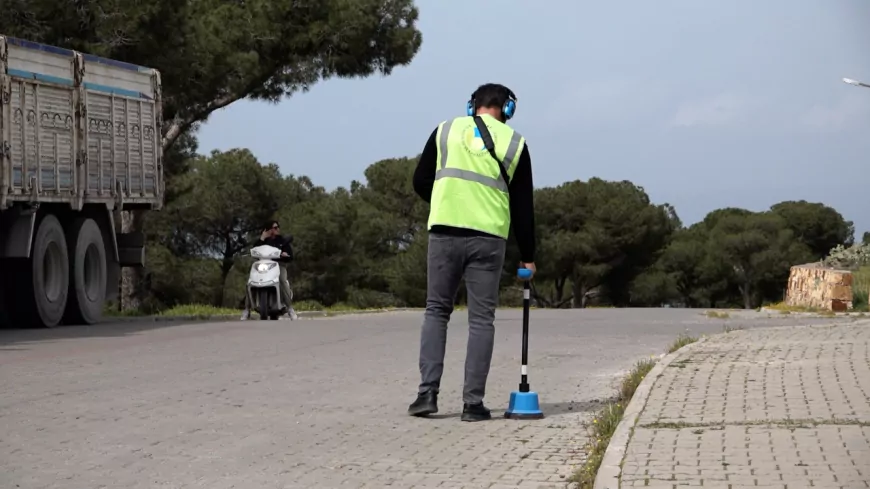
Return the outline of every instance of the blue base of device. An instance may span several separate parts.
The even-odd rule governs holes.
[[[510,396],[509,406],[505,414],[505,418],[512,419],[542,419],[544,416],[539,407],[539,398],[537,392],[525,392],[513,391]]]

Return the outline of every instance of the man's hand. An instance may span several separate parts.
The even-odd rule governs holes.
[[[534,276],[536,272],[536,267],[534,262],[525,263],[521,262],[519,265],[520,268],[523,268],[531,270],[532,274],[529,280],[530,280],[535,277]]]
[[[289,257],[289,254],[285,252],[282,252],[280,256],[283,257]]]
[[[264,240],[263,241],[269,237],[270,235],[270,231],[268,230],[261,232],[260,240]]]

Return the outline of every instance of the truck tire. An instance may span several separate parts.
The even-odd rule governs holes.
[[[7,289],[6,283],[11,281],[8,277],[12,277],[13,271],[10,264],[5,262],[12,261],[0,259],[0,269],[7,273],[0,274],[0,328],[5,328],[13,326],[8,312],[10,308],[6,303],[11,302],[11,290]]]
[[[53,327],[60,323],[66,306],[69,287],[69,270],[67,246],[62,226],[54,215],[48,214],[42,218],[34,238],[30,259],[20,263],[27,273],[18,274],[24,281],[16,296],[16,300],[10,305],[12,319],[16,326],[32,326]]]
[[[67,230],[69,265],[69,287],[68,300],[64,318],[65,324],[93,324],[102,320],[106,292],[107,270],[107,257],[102,233],[95,220],[88,218],[77,218]]]

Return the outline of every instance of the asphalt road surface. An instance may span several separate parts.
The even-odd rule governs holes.
[[[565,487],[566,478],[583,460],[589,414],[613,393],[620,375],[639,359],[660,354],[679,333],[720,333],[724,325],[748,327],[829,322],[832,320],[743,312],[727,320],[706,318],[700,310],[665,309],[592,309],[577,311],[533,311],[529,378],[538,393],[547,418],[537,421],[504,420],[501,416],[519,380],[521,311],[499,311],[496,346],[486,399],[496,418],[482,423],[460,423],[462,375],[467,327],[464,311],[458,311],[450,328],[439,415],[427,420],[409,417],[404,413],[416,394],[420,311],[288,321],[201,323],[127,323],[42,330],[0,330],[0,488],[165,488],[498,487]]]

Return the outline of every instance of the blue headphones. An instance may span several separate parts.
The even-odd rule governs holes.
[[[516,97],[512,91],[508,90],[508,97],[501,110],[502,115],[506,121],[510,120],[515,115],[516,109]],[[476,92],[474,92],[467,103],[467,116],[474,116],[476,113],[475,98]]]

